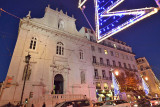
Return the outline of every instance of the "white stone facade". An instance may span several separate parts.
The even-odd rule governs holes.
[[[22,78],[24,74],[25,62],[25,57],[30,53],[31,57],[29,68],[30,75],[28,80],[26,82],[25,90],[23,99],[29,98],[30,92],[33,92],[33,98],[38,98],[46,95],[50,95],[53,90],[55,82],[55,78],[59,73],[63,78],[57,77],[56,82],[62,84],[63,87],[59,86],[59,90],[63,90],[61,94],[80,94],[85,95],[92,100],[96,100],[96,82],[100,82],[102,91],[104,89],[103,84],[107,82],[108,88],[107,90],[111,90],[112,81],[109,79],[110,77],[109,71],[113,68],[117,68],[120,61],[122,67],[118,69],[123,72],[124,64],[126,62],[126,67],[134,72],[134,70],[137,70],[134,55],[132,52],[131,47],[128,46],[123,42],[112,38],[105,40],[107,42],[102,44],[94,43],[95,39],[92,33],[85,32],[86,28],[83,27],[79,32],[77,31],[74,18],[64,14],[62,10],[60,11],[50,9],[48,6],[45,11],[44,17],[39,19],[37,18],[31,18],[29,13],[26,18],[20,20],[18,37],[17,41],[12,58],[7,76],[12,78],[12,82],[9,88],[4,88],[3,92],[0,98],[1,102],[9,101],[13,102],[19,102],[20,100],[22,90],[23,82]],[[110,65],[107,65],[106,59],[110,59]],[[93,56],[97,57],[96,58],[96,63],[93,63]],[[99,70],[98,71],[98,75],[95,75],[95,69]],[[117,66],[113,66],[113,60],[114,60]],[[106,78],[102,78],[105,72]],[[103,63],[100,62],[100,57],[103,61]],[[103,53],[106,49],[107,54]],[[93,50],[93,45],[96,50]],[[101,74],[103,69],[103,75]],[[99,78],[95,77],[98,76]],[[110,54],[113,53],[113,55]]]
[[[149,64],[146,58],[144,57],[139,58],[137,60],[137,64],[138,70],[139,70],[141,75],[149,87],[149,95],[153,95],[151,96],[156,97],[158,96],[159,98],[160,94],[160,82],[159,81],[152,70],[152,69]]]

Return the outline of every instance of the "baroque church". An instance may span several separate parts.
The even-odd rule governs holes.
[[[100,44],[96,43],[95,38],[92,31],[84,27],[78,32],[75,23],[76,19],[72,16],[72,17],[69,16],[61,10],[60,11],[51,9],[48,5],[45,10],[44,18],[31,18],[30,11],[27,16],[20,21],[17,41],[11,61],[6,79],[10,78],[12,79],[11,84],[9,87],[4,88],[0,100],[4,102],[19,102],[21,98],[21,94],[23,86],[25,75],[27,71],[26,81],[23,98],[23,102],[27,98],[29,98],[32,93],[32,99],[37,99],[42,97],[47,96],[58,94],[71,95],[85,95],[86,97],[96,101],[98,98],[102,98],[107,96],[110,100],[113,96],[112,92],[113,88],[110,69],[119,66],[120,71],[123,71],[123,68],[131,70],[136,73],[137,79],[141,78],[140,77],[137,71],[136,62],[131,47],[127,46],[124,42],[117,40],[111,38],[107,40]],[[31,58],[29,63],[28,70],[26,70],[25,56],[29,55],[27,54],[31,54]],[[106,94],[99,92],[102,91],[106,91]]]

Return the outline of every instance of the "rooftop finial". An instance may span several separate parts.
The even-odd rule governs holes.
[[[58,8],[56,8],[56,11],[58,11]]]
[[[31,17],[31,11],[29,11],[28,15],[26,17],[30,19]]]
[[[64,11],[60,10],[61,13],[64,13],[62,12]]]

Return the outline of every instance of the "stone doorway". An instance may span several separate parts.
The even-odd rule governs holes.
[[[54,91],[55,89],[55,94],[63,94],[63,88],[64,80],[62,75],[60,74],[56,74],[58,75],[55,75],[54,80],[54,84],[55,88]]]

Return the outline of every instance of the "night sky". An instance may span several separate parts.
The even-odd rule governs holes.
[[[113,36],[113,37],[123,41],[127,43],[128,45],[132,47],[133,51],[136,55],[136,58],[141,57],[146,57],[154,71],[159,80],[160,78],[160,73],[159,75],[160,69],[160,16],[160,12],[157,13],[139,22],[128,28]],[[78,7],[78,0],[0,0],[0,8],[3,8],[4,10],[21,18],[25,17],[28,13],[28,11],[31,11],[31,17],[34,18],[42,18],[44,14],[45,9],[48,5],[49,4],[51,8],[55,10],[57,8],[58,8],[60,12],[61,8],[65,13],[67,11],[68,15],[72,17],[72,13],[76,19],[76,25],[78,30],[83,26],[90,28],[85,19],[83,15]],[[1,11],[0,16],[0,82],[1,82],[5,79],[11,59],[12,54],[14,49],[17,38],[18,33],[19,19],[16,18]],[[156,3],[152,0],[125,0],[122,4],[118,6],[115,10],[128,9],[142,8],[147,7],[157,7]],[[88,0],[86,4],[86,6],[85,13],[92,25],[95,29],[94,20],[94,5],[93,0]]]

